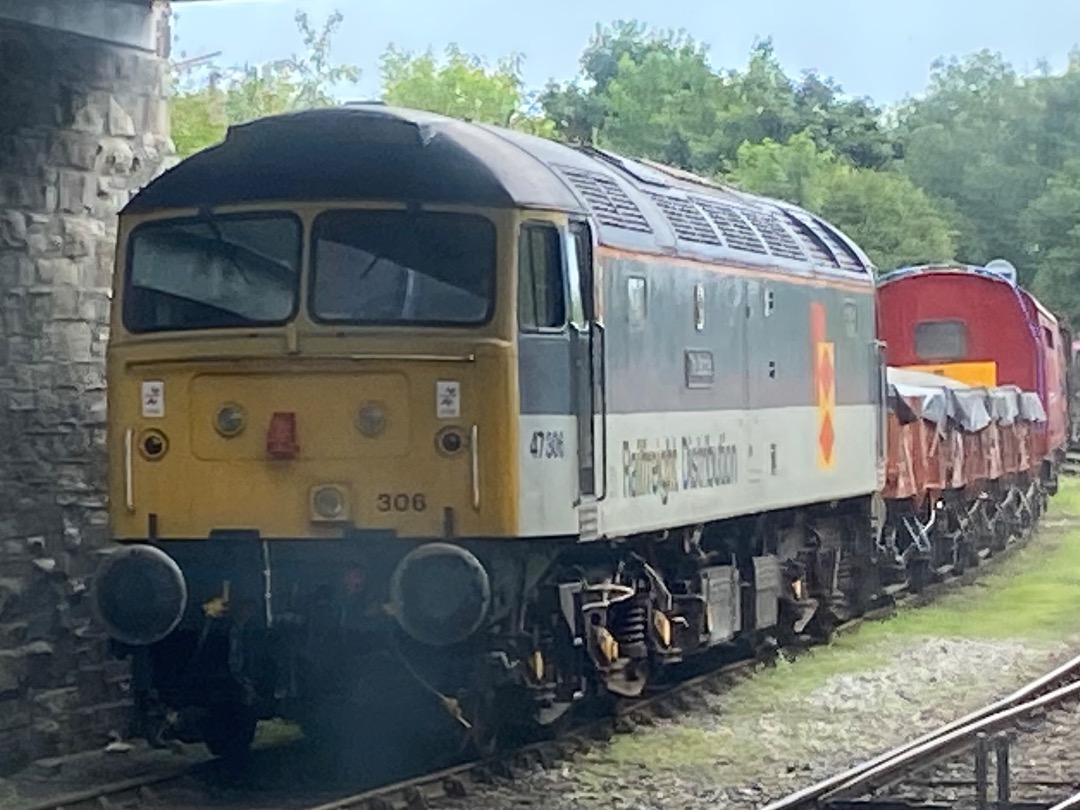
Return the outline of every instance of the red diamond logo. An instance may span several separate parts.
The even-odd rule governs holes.
[[[830,460],[832,456],[833,444],[835,437],[831,417],[827,412],[823,417],[821,427],[819,433],[819,445],[826,460]]]
[[[829,397],[834,381],[834,371],[829,351],[822,351],[819,366],[819,378],[821,385],[821,391],[823,396]]]

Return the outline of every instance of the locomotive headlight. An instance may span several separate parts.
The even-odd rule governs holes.
[[[375,403],[368,403],[360,407],[357,414],[357,427],[362,434],[370,438],[377,436],[384,430],[386,422],[386,417],[383,408],[379,405]]]
[[[344,489],[336,485],[322,485],[313,488],[311,492],[311,506],[313,519],[321,521],[335,521],[347,518],[348,514],[348,503]]]
[[[159,459],[164,456],[168,449],[168,440],[164,433],[155,429],[149,429],[142,432],[139,442],[139,449],[143,456],[148,460],[154,461]]]
[[[221,436],[228,438],[238,435],[243,429],[246,423],[245,413],[242,407],[232,402],[221,407],[216,414],[214,422],[215,428]]]

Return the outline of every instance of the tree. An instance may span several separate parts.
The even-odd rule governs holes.
[[[1039,158],[1052,152],[1040,133],[1047,108],[1043,78],[1021,79],[999,54],[983,50],[964,59],[940,60],[934,64],[930,89],[925,98],[908,102],[900,112],[897,135],[904,173],[933,197],[950,201],[965,261],[982,263],[1001,256],[1016,264],[1023,282],[1030,282],[1035,269],[1024,248],[1024,237],[1019,224],[1020,215],[1043,188],[1052,169]]]
[[[607,84],[604,106],[605,119],[598,140],[603,145],[641,157],[645,157],[693,171],[712,173],[724,165],[726,140],[725,113],[736,100],[730,90],[709,67],[702,52],[694,50],[675,52],[662,49],[648,52],[639,64],[628,55],[623,55],[613,76]]]
[[[824,205],[828,178],[836,168],[836,158],[830,151],[819,151],[810,134],[805,131],[795,135],[784,144],[768,138],[757,145],[746,141],[739,147],[730,180],[739,186],[760,194],[792,202],[816,212]]]
[[[1080,197],[1080,156],[1066,162],[1062,169],[1049,179],[1044,190],[1026,209],[1021,219],[1021,227],[1026,239],[1025,247],[1032,260],[1036,293],[1045,298],[1046,304],[1067,314],[1074,324],[1080,323]]]
[[[173,140],[180,156],[184,157],[220,141],[229,126],[269,115],[307,108],[332,106],[335,102],[329,90],[341,81],[357,81],[360,70],[353,65],[335,65],[330,62],[331,39],[344,17],[336,10],[318,31],[312,27],[306,13],[298,10],[294,17],[307,52],[301,57],[295,56],[257,66],[248,65],[223,69],[212,64],[204,69],[206,74],[201,80],[183,77],[174,70],[174,84],[178,87],[170,101]]]
[[[702,171],[720,172],[731,165],[741,144],[771,140],[781,144],[800,131],[807,131],[818,149],[834,151],[859,166],[882,167],[893,158],[890,135],[883,129],[879,111],[865,99],[846,100],[839,85],[810,71],[797,83],[784,73],[768,39],[755,44],[745,70],[718,71],[709,66],[708,49],[682,31],[651,31],[637,22],[618,21],[607,27],[598,27],[581,60],[580,79],[567,85],[549,84],[539,100],[561,135],[572,141],[606,144],[621,150]]]
[[[611,88],[621,76],[623,81],[622,100],[632,105],[645,100],[651,105],[668,101],[663,94],[668,90],[685,91],[686,85],[681,80],[693,75],[699,78],[712,72],[707,63],[706,50],[683,31],[652,31],[637,21],[618,20],[607,26],[598,25],[580,60],[581,75],[577,81],[562,85],[550,81],[538,99],[545,113],[555,124],[557,132],[565,139],[581,143],[594,143],[611,122],[610,116],[618,117],[622,110],[611,111]],[[653,65],[664,67],[668,80],[675,83],[666,86],[643,75],[640,69],[651,60]],[[633,97],[636,89],[652,94],[659,87],[661,96]],[[645,111],[644,116],[664,119],[663,112]],[[640,122],[633,122],[630,127],[638,126]]]
[[[898,173],[840,166],[827,177],[824,203],[818,212],[826,219],[835,224],[864,249],[880,270],[887,271],[901,266],[954,260],[955,254],[954,236],[947,220],[929,197],[908,178]]]
[[[553,133],[554,125],[536,112],[534,98],[525,92],[521,75],[521,57],[514,55],[502,59],[493,70],[488,70],[478,57],[461,52],[454,44],[447,47],[445,63],[439,64],[431,51],[418,55],[402,52],[392,46],[382,55],[381,68],[383,87],[382,99],[389,104],[419,109],[459,118],[524,130],[535,134],[546,135]]]

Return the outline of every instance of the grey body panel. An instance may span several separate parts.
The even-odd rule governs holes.
[[[870,348],[874,340],[875,309],[872,285],[860,290],[836,288],[823,279],[819,285],[787,282],[774,276],[757,278],[725,273],[723,268],[675,266],[661,257],[636,259],[617,257],[602,260],[607,410],[608,414],[740,410],[815,405],[809,305],[814,301],[825,306],[827,340],[835,344],[836,406],[871,403],[877,373]],[[523,414],[570,414],[573,403],[565,386],[569,378],[567,336],[522,334],[519,339],[521,408]],[[633,315],[629,289],[632,278],[644,279],[645,319]],[[700,283],[704,296],[704,324],[699,331],[695,315],[695,289]]]
[[[574,407],[571,372],[571,347],[569,330],[564,330],[560,333],[523,333],[519,335],[519,385],[522,414],[574,414]]]
[[[874,339],[873,287],[858,291],[789,283],[773,278],[757,279],[725,274],[722,269],[670,267],[660,260],[653,264],[619,258],[605,267],[608,409],[610,413],[717,410],[815,405],[813,382],[814,353],[810,328],[810,304],[823,303],[827,317],[826,339],[835,344],[836,402],[838,406],[870,403],[875,372],[869,347]],[[628,284],[633,276],[645,279],[646,316],[638,323],[629,310]],[[704,294],[704,325],[698,331],[694,312],[695,286],[700,284]],[[854,330],[849,332],[844,311],[854,312]],[[710,363],[713,371],[711,381],[707,372]],[[764,302],[771,297],[771,310]]]

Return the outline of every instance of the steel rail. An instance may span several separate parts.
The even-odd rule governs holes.
[[[173,781],[188,775],[205,762],[200,762],[175,768],[150,776],[134,777],[101,785],[96,787],[51,797],[29,804],[20,806],[18,810],[53,810],[94,802],[99,806],[105,806],[102,801],[116,795],[151,787],[166,782]]]
[[[1027,715],[1045,706],[1058,704],[1074,696],[1080,696],[1080,681],[1075,681],[1037,698],[990,715],[965,727],[961,727],[906,752],[890,761],[882,763],[857,777],[849,780],[819,797],[819,801],[828,803],[854,791],[880,790],[910,775],[912,771],[932,764],[969,746],[974,736],[980,732],[996,731],[1016,718]]]
[[[1050,810],[1075,810],[1080,807],[1080,792],[1051,807]]]
[[[925,752],[936,742],[946,739],[950,740],[972,734],[984,727],[984,721],[993,720],[1014,709],[1023,708],[1030,711],[1050,701],[1045,699],[1055,694],[1058,701],[1067,695],[1059,695],[1060,689],[1036,700],[1030,698],[1066,677],[1080,672],[1080,656],[1077,656],[1004,698],[867,761],[787,796],[760,809],[763,810],[793,810],[859,784],[878,774],[914,752]],[[1080,681],[1064,688],[1080,693]]]

